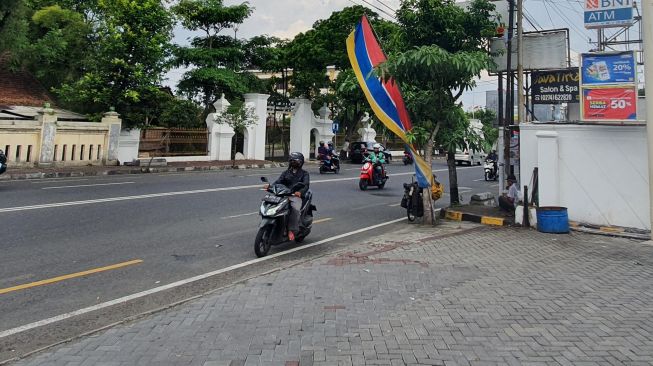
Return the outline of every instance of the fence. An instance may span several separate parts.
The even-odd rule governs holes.
[[[166,156],[182,156],[205,155],[208,153],[208,129],[155,128],[143,129],[140,136],[139,154],[151,157]]]
[[[36,117],[18,117],[14,118],[5,116],[0,119],[0,149],[4,150],[11,167],[58,166],[70,166],[91,165],[114,164],[117,158],[116,154],[120,130],[121,122],[114,112],[107,113],[101,122],[73,121],[58,120],[57,113],[48,107],[40,111]]]

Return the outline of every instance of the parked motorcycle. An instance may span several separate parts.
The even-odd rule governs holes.
[[[255,252],[258,257],[262,257],[268,254],[271,246],[285,243],[289,241],[288,236],[288,226],[291,207],[289,197],[304,187],[303,183],[298,183],[294,186],[289,188],[281,184],[274,184],[269,186],[260,206],[260,214],[262,218],[255,240]],[[295,242],[300,243],[310,234],[312,228],[313,218],[313,211],[317,210],[315,205],[312,204],[312,193],[309,189],[305,195],[300,212],[300,218],[299,231],[295,236]],[[261,179],[264,183],[268,183],[267,178],[263,177]]]
[[[401,206],[407,210],[407,216],[408,220],[412,222],[416,220],[418,217],[422,217],[424,214],[424,210],[422,196],[423,196],[422,189],[419,188],[418,183],[413,181],[412,183],[404,183],[404,195],[401,202]]]
[[[7,158],[3,150],[0,150],[0,174],[3,174],[7,169]]]
[[[413,158],[412,154],[406,151],[405,150],[402,160],[404,165],[408,165],[413,164]]]
[[[373,164],[370,160],[366,160],[361,170],[359,182],[359,188],[362,190],[366,190],[370,186],[375,186],[379,189],[383,189],[388,179],[387,173],[384,166],[379,163]],[[375,169],[378,167],[382,168],[380,174],[375,174]]]
[[[328,160],[324,158],[320,160],[319,170],[320,174],[323,174],[329,172],[333,172],[336,174],[338,174],[340,170],[340,158],[334,155]]]
[[[496,166],[496,162],[493,160],[489,160],[489,159],[485,161],[484,166],[484,173],[485,181],[496,180],[497,180],[498,176]]]

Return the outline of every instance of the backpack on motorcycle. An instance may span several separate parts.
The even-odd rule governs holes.
[[[424,213],[424,209],[422,195],[422,189],[420,189],[417,183],[413,183],[414,187],[412,191],[411,200],[411,207],[414,215],[418,217],[422,217]]]

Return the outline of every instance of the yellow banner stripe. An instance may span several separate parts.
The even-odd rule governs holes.
[[[80,272],[65,275],[43,280],[7,288],[0,289],[0,294],[4,294],[17,291],[35,287],[54,283],[63,281],[69,279],[80,277],[101,272],[117,269],[128,266],[141,263],[144,261],[140,259],[135,259],[137,260],[133,260],[112,265],[92,269]]]

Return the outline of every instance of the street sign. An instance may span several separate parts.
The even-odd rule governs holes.
[[[596,85],[619,84],[632,84],[636,82],[636,64],[633,50],[624,52],[604,53],[594,53],[582,54],[581,69],[581,83],[585,86]]]
[[[336,121],[335,120],[332,124],[332,131],[335,135],[339,130],[339,123]]]
[[[621,27],[627,26],[633,24],[633,0],[585,0],[584,23],[586,29],[598,28]]]
[[[631,87],[590,88],[583,89],[583,97],[582,118],[585,120],[605,120],[612,121],[637,120],[637,88],[633,86]]]
[[[573,69],[569,69],[550,71],[541,71],[533,72],[531,77],[532,83],[532,99],[534,104],[548,104],[571,103],[580,103],[579,74],[578,68]]]

